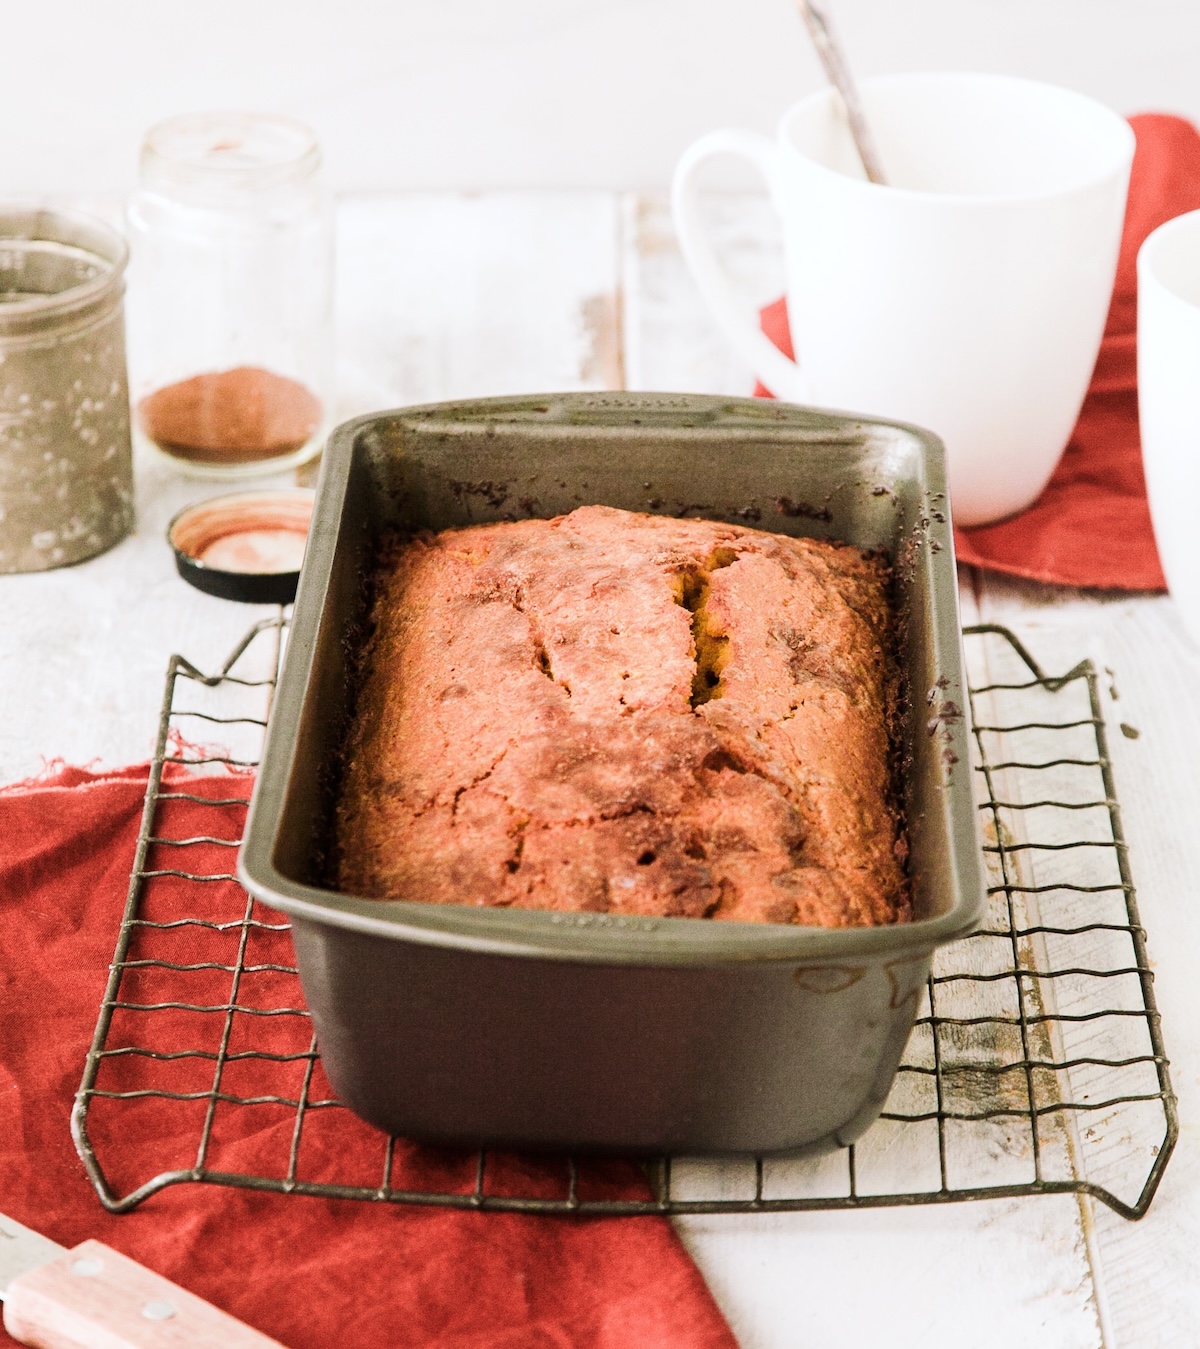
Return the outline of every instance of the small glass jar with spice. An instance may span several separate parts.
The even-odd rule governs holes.
[[[300,464],[318,452],[330,420],[332,385],[332,210],[319,179],[320,151],[311,131],[290,119],[242,113],[208,113],[174,118],[151,129],[142,148],[140,185],[130,205],[129,351],[136,433],[187,471],[212,477],[248,477]]]

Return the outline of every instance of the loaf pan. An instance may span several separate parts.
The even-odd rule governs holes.
[[[339,426],[327,446],[291,631],[239,864],[240,879],[257,898],[291,917],[299,973],[329,1080],[346,1105],[387,1132],[428,1141],[627,1153],[813,1151],[854,1141],[880,1112],[912,1025],[935,947],[972,931],[983,909],[976,816],[972,801],[953,546],[940,442],[915,427],[754,400],[637,394],[528,397],[439,404],[371,415]],[[370,561],[382,531],[444,528],[528,516],[550,517],[593,503],[676,516],[700,517],[884,549],[894,562],[908,699],[902,796],[908,832],[915,919],[892,927],[832,929],[376,901],[334,891],[325,884],[337,758],[348,724],[353,656],[362,629]]]

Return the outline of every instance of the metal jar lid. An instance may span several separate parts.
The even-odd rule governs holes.
[[[250,603],[285,604],[294,601],[314,500],[312,489],[246,491],[209,499],[183,509],[170,522],[167,533],[181,578],[198,589],[216,597]]]

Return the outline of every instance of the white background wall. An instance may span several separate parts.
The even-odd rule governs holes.
[[[286,112],[311,122],[325,146],[329,179],[337,190],[551,186],[651,189],[665,187],[677,153],[698,133],[722,124],[769,128],[786,105],[821,79],[792,0],[201,0],[2,0],[0,104],[0,196],[104,194],[127,191],[135,178],[137,147],[148,124],[173,113],[223,105]],[[825,0],[860,74],[926,67],[986,69],[1043,78],[1088,92],[1126,113],[1150,108],[1182,112],[1200,121],[1200,0]]]

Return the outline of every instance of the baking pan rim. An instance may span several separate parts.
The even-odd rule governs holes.
[[[627,917],[366,899],[298,882],[282,874],[274,863],[275,830],[261,802],[287,790],[296,745],[293,737],[287,753],[271,752],[271,726],[237,864],[238,880],[260,901],[295,918],[395,940],[496,955],[582,963],[684,967],[786,962],[816,964],[851,961],[918,960],[941,945],[968,935],[978,927],[986,902],[977,862],[957,877],[958,902],[945,913],[904,923],[844,928],[718,922],[708,919]],[[560,392],[438,402],[371,413],[343,422],[331,433],[321,463],[309,543],[300,579],[291,635],[275,703],[300,703],[307,689],[318,627],[324,613],[331,555],[341,524],[342,498],[358,433],[387,417],[413,426],[514,417],[514,425],[529,425],[529,413],[547,413],[564,403],[592,415],[623,414],[642,432],[679,427],[681,418],[697,417],[701,426],[716,421],[724,409],[748,416],[747,432],[795,429],[795,416],[817,428],[821,439],[859,440],[868,426],[909,435],[925,447],[926,497],[939,501],[943,518],[926,523],[940,561],[931,579],[931,625],[942,649],[948,634],[955,658],[961,663],[953,541],[941,441],[926,429],[894,420],[829,409],[716,395],[623,393],[565,394]],[[960,766],[947,772],[945,810],[962,815],[961,789],[952,787],[953,777],[971,773],[965,718],[945,728]],[[951,848],[948,863],[959,873],[962,853]],[[977,822],[968,779],[966,790],[977,839]],[[307,662],[290,656],[307,648]]]

